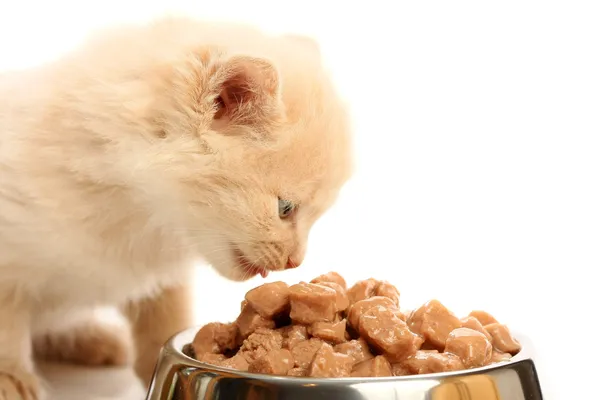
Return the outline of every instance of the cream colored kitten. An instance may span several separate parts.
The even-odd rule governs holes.
[[[165,19],[146,26],[134,26],[106,31],[58,61],[41,68],[0,76],[0,399],[7,400],[42,398],[32,359],[33,347],[40,356],[87,363],[123,363],[127,361],[127,335],[102,325],[90,325],[89,310],[102,305],[121,305],[130,319],[137,351],[136,370],[145,382],[150,380],[158,350],[167,337],[191,325],[190,269],[201,256],[226,278],[239,280],[300,265],[304,255],[308,233],[314,222],[333,202],[350,173],[350,140],[346,111],[322,65],[317,46],[307,38],[268,36],[247,26],[211,25],[184,19]]]

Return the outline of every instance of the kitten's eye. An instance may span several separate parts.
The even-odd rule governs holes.
[[[292,202],[288,200],[280,199],[278,200],[279,216],[282,219],[288,218],[293,213],[296,208],[296,205]]]

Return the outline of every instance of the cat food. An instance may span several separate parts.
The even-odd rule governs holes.
[[[354,366],[350,376],[357,377],[386,377],[393,376],[392,368],[390,362],[383,356],[378,355],[365,361],[359,363]]]
[[[338,377],[348,377],[352,370],[354,359],[350,356],[340,353],[335,352],[332,346],[328,343],[322,342],[310,363],[307,375],[315,378]]]
[[[333,321],[338,310],[337,305],[337,292],[333,289],[329,287],[317,284],[307,283],[300,283],[290,287],[290,307],[291,305],[290,317],[293,323],[306,324],[311,324],[316,322]]]
[[[408,313],[400,311],[400,292],[388,282],[371,278],[358,282],[348,289],[345,279],[334,271],[311,280],[290,286],[283,282],[266,283],[249,291],[241,305],[241,312],[234,323],[209,323],[198,331],[189,350],[197,360],[216,366],[257,373],[297,377],[331,378],[336,377],[379,377],[448,372],[480,367],[495,363],[508,361],[521,350],[520,344],[511,334],[508,328],[486,312],[477,309],[461,320],[437,300],[432,300]]]
[[[492,355],[492,345],[483,333],[467,328],[457,328],[450,333],[446,341],[445,352],[454,354],[459,356],[465,367],[470,368],[484,366],[490,362]]]

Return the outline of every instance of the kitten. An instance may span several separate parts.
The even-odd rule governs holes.
[[[147,25],[116,28],[99,33],[56,62],[0,78],[0,391],[6,400],[43,398],[32,355],[93,364],[127,362],[127,338],[123,333],[91,321],[91,310],[96,306],[119,305],[131,321],[136,352],[135,371],[148,384],[160,347],[169,336],[192,325],[191,268],[200,256],[224,276],[235,281],[298,266],[303,260],[309,228],[332,204],[351,172],[351,145],[347,112],[322,64],[318,46],[307,37],[271,36],[247,26],[203,23],[182,18],[166,18]]]

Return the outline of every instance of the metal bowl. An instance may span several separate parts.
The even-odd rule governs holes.
[[[205,364],[187,356],[183,351],[200,327],[186,330],[171,338],[162,349],[146,400],[329,400],[333,399],[358,400],[542,400],[543,398],[535,366],[531,356],[532,346],[522,335],[515,335],[522,345],[522,351],[509,361],[480,368],[455,372],[396,377],[372,378],[340,378],[322,379],[287,377],[240,372]]]

